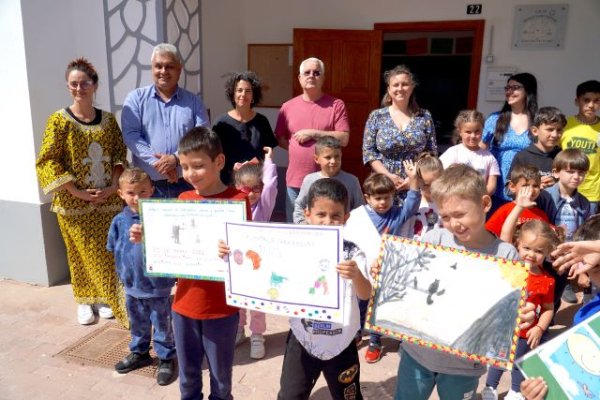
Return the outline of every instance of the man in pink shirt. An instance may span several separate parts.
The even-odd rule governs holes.
[[[288,222],[292,222],[294,204],[305,176],[318,170],[318,166],[314,161],[314,149],[316,138],[323,136],[332,136],[340,140],[342,146],[347,146],[349,138],[349,127],[348,118],[344,102],[324,93],[322,89],[325,69],[322,61],[316,58],[308,58],[300,64],[298,79],[303,90],[302,94],[284,103],[280,109],[276,125],[275,132],[279,146],[289,151],[289,162],[286,177],[287,194],[286,199],[286,214]]]

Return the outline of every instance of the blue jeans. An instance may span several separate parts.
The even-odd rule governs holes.
[[[193,187],[182,178],[179,178],[178,182],[174,183],[169,183],[165,180],[153,181],[154,188],[154,192],[152,198],[173,198],[177,199],[179,195],[183,192],[193,190]]]
[[[405,351],[401,351],[401,361],[398,369],[396,390],[394,400],[428,400],[436,384],[439,396],[441,400],[459,400],[474,399],[478,385],[479,377],[475,376],[470,376],[452,375],[434,372],[427,369],[421,365],[409,355]]]
[[[595,214],[598,213],[598,210],[600,202],[590,202],[590,216]]]
[[[239,313],[237,312],[227,317],[212,319],[199,320],[186,317],[173,311],[173,323],[179,368],[179,381],[181,400],[195,400],[203,398],[202,389],[202,361],[206,355],[210,378],[210,391],[209,400],[232,400],[232,369],[234,356],[235,340],[239,322]]]
[[[151,338],[153,338],[155,351],[159,359],[164,360],[169,360],[175,358],[175,346],[171,320],[171,306],[170,297],[137,298],[126,294],[126,306],[129,318],[131,339],[129,347],[132,352],[145,353],[149,351]]]
[[[296,199],[298,196],[300,189],[298,188],[287,187],[286,198],[286,222],[291,223],[293,222],[293,215],[295,204]]]

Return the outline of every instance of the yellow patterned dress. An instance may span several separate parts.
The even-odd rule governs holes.
[[[73,196],[66,190],[56,190],[70,180],[78,189],[103,188],[111,185],[114,166],[126,164],[126,148],[122,140],[121,132],[113,114],[96,109],[96,119],[88,124],[75,118],[67,108],[52,114],[48,120],[41,149],[36,164],[38,178],[45,194],[53,192],[51,211],[57,213],[58,222],[66,247],[72,287],[75,300],[78,304],[95,304],[104,303],[109,305],[118,321],[128,327],[128,322],[123,292],[115,270],[113,254],[106,250],[107,235],[112,219],[123,207],[122,200],[115,194],[108,198],[104,204],[93,205]]]

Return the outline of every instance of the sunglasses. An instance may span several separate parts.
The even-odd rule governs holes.
[[[315,77],[319,77],[321,75],[321,71],[317,70],[308,70],[303,72],[302,75],[306,77],[311,76],[311,75]]]
[[[258,185],[256,186],[251,187],[245,186],[240,187],[237,189],[246,194],[255,193],[257,194],[262,192],[263,186],[264,185]]]

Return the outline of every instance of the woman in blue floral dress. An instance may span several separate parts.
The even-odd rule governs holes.
[[[374,110],[370,115],[366,123],[363,141],[363,162],[371,166],[373,171],[387,175],[395,183],[397,191],[394,203],[399,204],[406,194],[409,183],[401,161],[414,159],[425,150],[437,156],[437,149],[434,124],[430,112],[419,107],[416,101],[414,91],[417,83],[411,71],[403,64],[385,72],[384,77],[387,87],[387,92],[382,101],[383,108]]]
[[[529,128],[537,111],[537,82],[535,77],[528,73],[519,73],[508,78],[505,88],[506,101],[501,111],[491,114],[487,119],[485,123],[482,138],[482,142],[496,158],[500,167],[501,173],[498,179],[496,192],[492,197],[492,208],[487,215],[492,215],[494,211],[502,205],[512,200],[505,191],[505,185],[510,179],[509,173],[514,156],[520,151],[528,147],[531,143]]]

